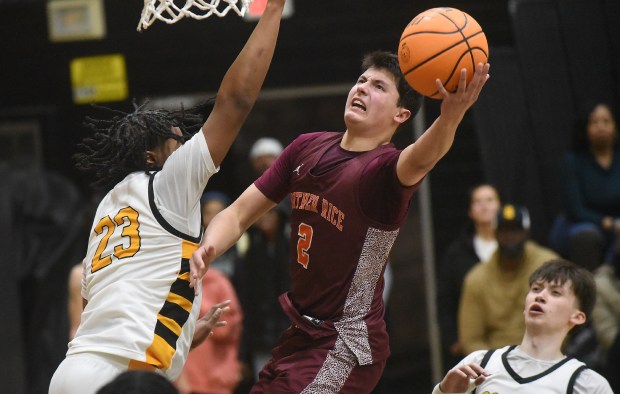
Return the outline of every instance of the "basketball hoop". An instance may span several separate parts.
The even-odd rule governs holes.
[[[156,19],[167,23],[172,24],[185,17],[189,17],[195,19],[204,19],[213,15],[220,17],[224,16],[231,10],[235,11],[239,16],[243,16],[252,0],[144,0],[144,6],[138,27],[138,31],[148,28]],[[186,3],[180,6],[174,3],[181,3]]]

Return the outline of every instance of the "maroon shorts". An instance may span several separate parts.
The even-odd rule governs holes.
[[[272,358],[264,367],[260,373],[258,381],[251,390],[251,394],[263,393],[268,394],[314,393],[319,394],[345,393],[358,394],[369,393],[374,389],[380,378],[385,367],[386,360],[381,360],[369,365],[359,365],[355,356],[336,335],[317,339],[312,338],[299,328],[292,326],[283,335],[278,346],[272,350]]]

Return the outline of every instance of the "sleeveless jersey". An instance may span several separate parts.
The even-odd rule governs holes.
[[[526,394],[534,393],[539,394],[548,394],[573,393],[574,382],[585,367],[584,363],[573,358],[567,357],[539,373],[532,376],[520,376],[513,368],[508,360],[508,356],[515,346],[507,346],[494,351],[490,350],[487,357],[481,364],[487,363],[483,367],[492,375],[477,387],[474,393],[479,394],[517,394],[521,393]]]
[[[388,256],[406,214],[398,215],[399,221],[389,225],[378,222],[365,215],[361,207],[359,191],[362,173],[371,162],[388,154],[397,155],[399,151],[390,143],[354,157],[319,175],[315,175],[312,171],[326,151],[340,143],[344,133],[323,132],[306,135],[302,138],[309,140],[300,152],[289,159],[287,181],[292,208],[291,225],[291,293],[281,296],[281,303],[289,316],[300,328],[304,328],[313,336],[332,335],[336,332],[346,345],[355,355],[360,365],[366,365],[387,358],[389,354],[388,336],[385,327],[382,293],[383,287],[383,273]],[[274,178],[273,174],[266,174],[254,184],[268,197],[272,198],[274,186],[264,179]],[[308,327],[304,322],[312,321],[317,330]]]
[[[209,156],[202,136],[198,135],[202,140],[190,141],[173,153],[160,173],[150,175],[140,172],[130,174],[107,194],[99,204],[89,240],[87,254],[84,261],[83,297],[88,300],[76,336],[69,344],[68,355],[84,352],[94,352],[113,355],[129,359],[131,365],[145,363],[160,369],[173,381],[178,376],[189,351],[200,307],[201,296],[194,297],[194,290],[189,287],[189,259],[200,241],[200,227],[193,229],[198,236],[191,236],[178,230],[166,221],[157,206],[158,198],[154,190],[154,181],[167,188],[171,177],[186,196],[190,212],[195,212],[194,202],[199,205],[199,197],[210,175],[217,171]],[[192,165],[201,169],[186,170],[181,174],[164,174],[169,160],[168,172],[172,168],[180,168],[192,156]],[[194,184],[186,187],[183,183],[186,177],[189,183],[195,171],[201,174],[194,179]],[[199,220],[185,219],[190,225],[199,223]],[[203,164],[196,163],[196,156],[202,156]],[[154,178],[165,175],[161,180]]]

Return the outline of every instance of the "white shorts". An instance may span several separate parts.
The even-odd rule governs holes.
[[[49,394],[94,394],[103,386],[123,372],[128,370],[129,360],[115,356],[96,353],[77,353],[79,354],[68,355],[61,363],[56,370],[51,380],[49,390]]]

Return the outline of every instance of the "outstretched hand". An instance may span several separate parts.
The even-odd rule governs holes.
[[[190,270],[189,287],[194,289],[195,295],[198,295],[198,285],[204,275],[205,274],[210,263],[216,256],[215,250],[213,246],[205,246],[201,245],[192,254],[189,261]]]
[[[477,386],[481,384],[490,374],[478,364],[474,363],[469,363],[454,368],[449,371],[441,382],[440,385],[440,390],[444,393],[463,393],[471,391]]]
[[[227,321],[223,320],[219,320],[222,314],[230,309],[230,300],[227,300],[214,305],[196,322],[196,327],[191,346],[193,348],[199,345],[213,333],[213,329],[227,325]]]
[[[448,92],[438,78],[436,81],[437,87],[443,98],[441,106],[441,115],[447,117],[453,117],[460,120],[465,113],[475,102],[478,98],[481,91],[490,76],[489,74],[490,64],[486,64],[478,63],[475,69],[474,76],[468,85],[467,80],[467,70],[462,68],[456,92]]]

